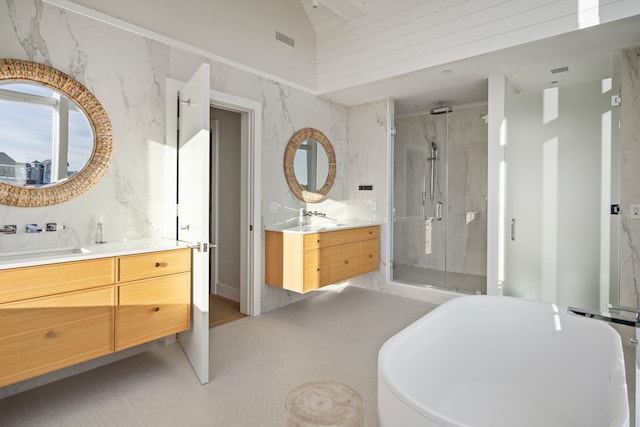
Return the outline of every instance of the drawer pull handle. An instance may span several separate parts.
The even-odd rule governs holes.
[[[374,233],[371,231],[369,231],[369,234],[371,235]]]
[[[349,260],[345,260],[345,264],[349,264]]]
[[[154,312],[158,312],[160,311],[160,307],[156,306],[156,308],[155,306],[153,310]]]
[[[317,243],[320,243],[320,239],[319,240],[318,238]]]
[[[156,262],[155,265],[156,268],[161,267],[166,267],[167,265],[167,263]]]
[[[47,333],[47,337],[50,338],[54,338],[56,337],[56,333],[54,331],[50,331]]]
[[[369,254],[369,258],[373,258],[373,255],[371,254]]]
[[[318,273],[320,270],[320,268],[317,268]]]

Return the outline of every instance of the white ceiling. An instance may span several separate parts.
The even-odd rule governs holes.
[[[414,72],[407,74],[322,95],[326,98],[345,105],[355,105],[389,96],[396,99],[396,115],[428,110],[442,101],[448,105],[458,106],[487,101],[487,75],[504,72],[521,91],[538,90],[555,85],[561,86],[611,77],[613,65],[613,53],[615,49],[640,43],[640,16],[631,18],[597,26],[544,40]],[[316,10],[311,7],[311,0],[301,0],[313,26],[317,32],[345,21],[323,5],[322,0]],[[552,75],[550,69],[569,66],[569,72]]]

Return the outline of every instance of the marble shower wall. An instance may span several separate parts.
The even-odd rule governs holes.
[[[640,307],[640,220],[630,219],[629,205],[640,203],[640,153],[640,46],[623,50],[621,65],[621,94],[623,101],[621,107],[621,190],[621,221],[619,247],[620,253],[620,304],[625,306]]]
[[[395,200],[394,261],[398,264],[485,276],[486,272],[487,218],[487,129],[481,115],[486,114],[486,105],[454,110],[448,116],[424,114],[396,118],[397,132],[394,149],[394,186]],[[437,201],[443,202],[445,207],[444,220],[432,220],[432,242],[430,255],[425,253],[425,217],[434,218]],[[431,166],[429,160],[432,142],[436,144],[437,154],[434,198],[430,201]],[[426,192],[426,202],[423,209],[421,192]]]
[[[337,178],[327,200],[309,207],[344,221],[348,214],[346,182],[348,111],[346,107],[329,102],[310,94],[149,39],[39,1],[3,0],[0,4],[0,57],[26,59],[47,64],[69,74],[85,85],[100,101],[111,119],[114,135],[113,160],[104,178],[94,187],[76,199],[56,206],[37,208],[18,208],[0,205],[0,224],[18,224],[23,231],[25,223],[55,222],[67,225],[67,229],[53,233],[0,235],[0,251],[66,246],[80,246],[92,243],[96,219],[104,216],[109,241],[131,240],[161,235],[164,222],[165,152],[165,84],[167,77],[185,82],[203,61],[211,64],[211,89],[259,102],[263,104],[262,151],[262,224],[267,226],[297,219],[297,210],[306,204],[294,198],[287,186],[282,168],[285,146],[294,132],[302,127],[314,127],[322,131],[333,144],[337,159]],[[269,311],[303,297],[262,283],[262,311]],[[267,208],[269,200],[278,203],[278,212],[270,213]]]

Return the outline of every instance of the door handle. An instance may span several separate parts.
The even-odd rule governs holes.
[[[515,241],[515,230],[516,220],[513,218],[512,217],[511,224],[511,240],[514,241]]]
[[[443,205],[442,202],[437,202],[436,205],[436,219],[439,221],[443,220],[442,219],[442,209]]]
[[[208,252],[210,247],[211,248],[215,248],[218,246],[217,245],[209,243],[204,243],[198,242],[195,244],[186,244],[187,248],[194,249],[195,249],[199,252]]]
[[[180,228],[182,230],[187,230],[187,232],[190,228],[190,225],[188,224],[186,225],[181,225]]]

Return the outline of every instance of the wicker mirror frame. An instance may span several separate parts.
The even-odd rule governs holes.
[[[287,183],[293,194],[299,199],[308,203],[318,203],[326,198],[334,183],[336,175],[336,158],[335,153],[331,144],[327,137],[319,130],[312,128],[304,128],[294,133],[289,141],[285,150],[284,161],[284,172]],[[326,153],[329,165],[327,178],[323,186],[315,192],[311,192],[304,189],[299,183],[295,175],[294,168],[294,160],[297,149],[306,139],[314,139],[323,147]]]
[[[94,136],[94,145],[92,154],[84,168],[67,180],[59,183],[44,187],[20,187],[0,182],[0,204],[22,207],[37,207],[53,205],[65,202],[80,195],[96,184],[105,173],[111,160],[112,144],[112,128],[107,114],[97,99],[80,83],[70,76],[46,65],[29,61],[13,59],[0,59],[0,82],[7,80],[15,81],[34,82],[50,87],[62,93],[75,102],[86,115],[92,128]]]

